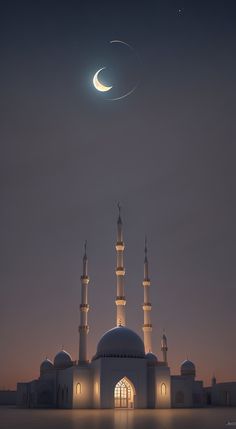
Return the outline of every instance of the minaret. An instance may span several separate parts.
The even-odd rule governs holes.
[[[211,384],[212,386],[216,385],[216,378],[214,373],[211,380]]]
[[[117,282],[117,294],[115,304],[116,302],[117,310],[116,325],[119,326],[121,325],[124,326],[126,325],[125,310],[126,301],[124,291],[124,279],[125,271],[123,261],[123,256],[125,245],[124,247],[123,236],[122,224],[121,215],[121,208],[118,203],[119,214],[117,224],[117,240],[116,244],[117,260],[116,270]]]
[[[150,283],[149,275],[148,270],[147,247],[147,241],[145,237],[145,246],[144,253],[145,251],[144,266],[144,275],[143,284],[142,282],[144,289],[144,301],[143,305],[144,317],[143,331],[144,339],[145,353],[152,352],[152,334],[151,313],[151,306],[149,293]]]
[[[86,252],[87,244],[86,241],[84,246],[83,269],[83,273],[81,277],[81,294],[80,315],[79,338],[79,363],[84,363],[88,362],[87,349],[87,336],[89,331],[88,320],[87,321],[89,308],[88,301],[88,285],[89,281],[88,272],[88,260]]]
[[[161,342],[161,350],[163,354],[163,360],[167,365],[167,353],[168,349],[167,344],[167,339],[165,334],[163,333],[162,339]]]

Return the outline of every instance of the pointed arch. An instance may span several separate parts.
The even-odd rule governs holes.
[[[79,381],[76,385],[76,393],[77,395],[82,393],[82,386],[80,382]]]
[[[167,388],[165,383],[161,383],[161,394],[162,396],[166,396],[167,392]]]
[[[114,407],[117,408],[134,408],[134,399],[136,394],[134,385],[133,384],[127,377],[124,377],[118,381],[114,388]]]

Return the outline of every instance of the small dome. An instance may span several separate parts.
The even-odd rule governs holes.
[[[53,365],[52,361],[47,358],[41,363],[40,368],[40,373],[44,373],[53,369],[54,369],[54,365]]]
[[[157,359],[156,355],[151,352],[149,352],[145,355],[147,356],[145,356],[149,363],[157,363],[158,359]]]
[[[143,358],[145,357],[144,344],[140,337],[133,331],[126,327],[122,326],[118,326],[110,330],[103,335],[98,344],[97,348],[97,352],[93,359],[96,359],[102,357],[106,357]]]
[[[54,361],[54,365],[56,369],[63,369],[72,366],[72,360],[70,354],[65,351],[66,350],[62,350],[55,356]]]
[[[187,375],[195,376],[196,372],[195,366],[193,362],[189,360],[185,360],[181,365],[181,375]]]

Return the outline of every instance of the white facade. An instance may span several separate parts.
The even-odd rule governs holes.
[[[117,240],[116,244],[117,260],[116,272],[117,282],[117,295],[115,300],[117,311],[117,326],[104,334],[98,343],[96,355],[90,361],[87,352],[87,344],[89,336],[88,315],[89,310],[88,297],[88,261],[86,253],[86,244],[83,262],[83,270],[81,278],[81,294],[79,340],[79,361],[72,361],[71,356],[63,350],[56,355],[53,362],[47,359],[40,365],[40,375],[38,379],[27,383],[18,383],[17,390],[17,405],[24,407],[75,408],[159,408],[205,406],[211,392],[211,388],[204,389],[202,381],[195,381],[195,367],[193,363],[187,360],[181,366],[181,375],[171,377],[167,359],[167,337],[163,335],[161,345],[163,358],[160,362],[152,351],[152,338],[151,307],[149,290],[151,285],[148,272],[147,248],[145,243],[144,276],[143,282],[144,292],[144,301],[143,305],[144,317],[143,331],[144,341],[133,331],[125,326],[126,321],[125,308],[126,308],[123,255],[124,251],[123,230],[119,206],[119,215],[117,225]],[[224,396],[229,403],[229,396],[221,394],[222,389],[215,384],[212,393],[213,402],[220,405],[220,398]],[[235,404],[236,400],[236,383],[230,383],[230,403]]]

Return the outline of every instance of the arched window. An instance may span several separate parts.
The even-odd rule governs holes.
[[[134,408],[134,398],[135,392],[134,388],[127,378],[125,377],[119,381],[115,386],[114,391],[114,404],[115,408]]]
[[[166,385],[167,384],[163,383],[161,385],[161,395],[164,396],[166,395],[167,387],[166,389]]]
[[[82,388],[81,383],[78,382],[76,385],[76,394],[81,394],[82,392]]]

